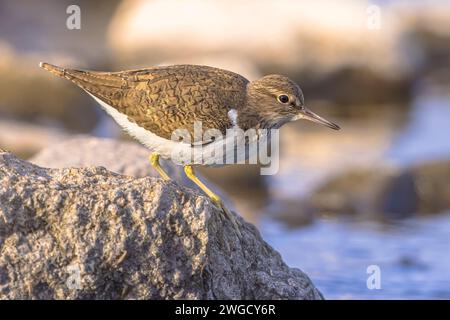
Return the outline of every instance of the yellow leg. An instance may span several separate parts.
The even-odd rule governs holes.
[[[188,165],[184,167],[184,171],[185,171],[187,177],[191,180],[202,190],[210,197],[214,204],[220,208],[222,207],[222,201],[218,195],[217,195],[208,188],[196,175],[193,167],[189,165]]]
[[[151,164],[154,168],[160,175],[163,179],[167,181],[171,179],[170,178],[169,176],[164,170],[161,166],[159,162],[159,155],[156,153],[152,153],[150,157],[150,162]]]
[[[194,169],[191,165],[186,165],[184,168],[187,177],[197,185],[200,189],[204,191],[216,206],[224,212],[227,217],[233,224],[234,225],[239,236],[241,236],[240,232],[237,226],[237,222],[235,218],[231,212],[226,208],[221,198],[216,194],[209,189],[196,175]]]

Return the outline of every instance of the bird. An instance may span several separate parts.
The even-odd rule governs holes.
[[[225,142],[213,136],[206,140],[203,134],[198,135],[195,131],[195,123],[201,123],[205,130],[212,129],[225,135],[229,129],[238,128],[245,131],[250,130],[269,132],[295,120],[304,119],[324,125],[335,130],[341,129],[338,125],[319,116],[306,107],[303,93],[299,85],[286,76],[275,74],[267,75],[251,82],[243,76],[233,72],[209,66],[184,64],[180,65],[160,66],[116,72],[110,72],[63,68],[48,63],[40,62],[40,67],[55,75],[69,80],[93,97],[108,114],[129,134],[150,150],[150,163],[164,180],[171,180],[160,164],[160,158],[173,160],[174,150],[183,150],[188,153],[198,155],[182,163],[186,176],[195,183],[236,226],[236,221],[220,197],[204,184],[196,175],[195,168],[199,165],[213,165],[215,159],[210,150]],[[173,133],[182,128],[190,137],[189,141],[174,141]],[[255,139],[262,139],[258,133]]]

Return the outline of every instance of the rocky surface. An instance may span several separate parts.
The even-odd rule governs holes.
[[[207,198],[192,190],[151,177],[139,178],[115,174],[101,167],[46,169],[18,159],[10,153],[0,151],[0,299],[7,299],[179,299],[216,299],[233,298],[256,299],[321,299],[321,295],[304,273],[285,264],[278,253],[263,241],[255,228],[239,218],[241,237],[239,238],[232,224],[226,220]]]

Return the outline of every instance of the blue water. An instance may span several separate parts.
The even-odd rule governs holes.
[[[287,264],[292,267],[297,267],[305,271],[327,299],[450,299],[450,213],[422,219],[413,219],[389,226],[369,222],[364,224],[346,221],[318,220],[313,224],[297,230],[289,230],[280,225],[268,220],[263,223],[261,228],[265,239],[280,252]],[[380,289],[368,289],[367,284],[368,275],[367,268],[372,264],[380,267]]]

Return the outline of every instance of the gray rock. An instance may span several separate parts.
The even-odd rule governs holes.
[[[344,172],[328,181],[315,190],[311,196],[306,200],[317,212],[340,213],[363,216],[371,216],[383,213],[382,206],[384,196],[383,193],[391,182],[399,173],[399,169],[386,166],[381,166],[376,168],[360,168]]]
[[[439,161],[431,161],[418,164],[405,169],[391,181],[386,190],[383,203],[385,211],[405,215],[409,213],[428,214],[447,212],[450,208],[450,160],[441,160]]]
[[[320,187],[307,200],[302,203],[302,207],[311,207],[317,212],[342,213],[364,216],[394,218],[394,219],[410,217],[417,214],[430,214],[444,212],[450,209],[450,161],[445,160],[420,163],[413,166],[404,168],[383,166],[363,169],[356,169],[335,177]]]
[[[209,200],[195,191],[151,177],[139,178],[115,174],[101,167],[45,169],[19,159],[10,153],[0,152],[0,299],[225,299],[322,299],[321,294],[302,271],[287,266],[276,251],[263,241],[256,228],[239,218],[241,238],[238,237],[232,223],[225,219]]]

